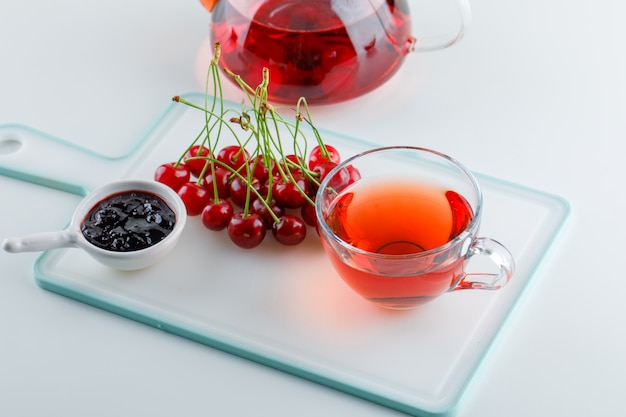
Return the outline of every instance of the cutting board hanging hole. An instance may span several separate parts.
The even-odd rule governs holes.
[[[11,136],[5,137],[0,137],[0,155],[7,155],[12,154],[18,152],[23,145],[22,141],[19,137]]]

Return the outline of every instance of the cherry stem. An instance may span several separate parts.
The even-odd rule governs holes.
[[[193,103],[179,96],[175,96],[173,100],[204,112],[204,126],[193,142],[185,151],[176,163],[180,164],[193,146],[200,141],[202,146],[209,148],[209,157],[200,155],[201,147],[196,156],[189,159],[205,159],[206,163],[198,179],[199,184],[209,168],[214,179],[213,189],[215,201],[219,201],[215,176],[216,166],[221,166],[229,170],[232,176],[236,176],[246,183],[247,189],[244,216],[248,213],[252,191],[262,201],[276,222],[280,221],[268,205],[272,198],[272,184],[274,180],[272,161],[283,180],[292,182],[309,204],[315,204],[298,184],[294,175],[294,170],[299,169],[307,179],[319,185],[318,174],[306,167],[307,143],[305,134],[301,127],[303,121],[311,129],[322,154],[326,159],[330,157],[319,132],[311,121],[311,114],[306,100],[303,96],[297,101],[295,122],[291,122],[283,118],[274,106],[268,102],[268,88],[270,80],[268,68],[262,68],[262,81],[256,88],[252,88],[240,76],[224,67],[224,72],[234,80],[244,93],[252,107],[253,117],[249,115],[244,102],[241,110],[225,109],[219,66],[221,47],[219,41],[216,45],[206,76],[204,107]],[[244,157],[245,173],[234,169],[214,158],[224,125],[236,140]],[[271,171],[268,180],[268,194],[264,199],[252,185],[252,173],[259,162]],[[281,127],[285,128],[293,140],[293,151],[296,161],[291,161],[286,155],[281,136]],[[239,134],[233,129],[233,124],[238,124],[242,130],[249,133],[247,139],[241,140]],[[255,141],[256,145],[253,152],[247,157],[245,147],[251,141]],[[210,81],[213,85],[213,101],[209,103]],[[227,114],[232,112],[236,115],[227,119]],[[215,132],[215,140],[209,139]],[[259,161],[258,155],[262,155],[262,161]]]

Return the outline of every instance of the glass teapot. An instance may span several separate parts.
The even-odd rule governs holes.
[[[460,40],[470,19],[469,0],[457,0],[461,18],[460,27],[457,32],[437,37],[416,39],[413,35],[408,0],[199,0],[211,14],[210,34],[212,43],[221,42],[221,64],[253,87],[261,82],[263,66],[268,68],[270,77],[268,92],[271,101],[294,103],[302,96],[310,103],[332,103],[351,99],[375,89],[395,74],[407,54],[413,51],[428,51],[446,48]]]

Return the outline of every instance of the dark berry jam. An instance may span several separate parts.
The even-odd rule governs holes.
[[[154,194],[143,191],[126,191],[121,193],[111,195],[97,204],[86,217],[81,226],[82,233],[89,242],[96,246],[110,251],[125,252],[140,250],[154,245],[161,241],[173,230],[175,223],[175,214],[163,199]]]

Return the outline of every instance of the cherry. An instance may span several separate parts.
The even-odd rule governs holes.
[[[156,168],[154,176],[155,180],[168,186],[177,192],[182,185],[189,181],[191,174],[188,167],[183,163],[178,164],[174,162],[163,164]]]
[[[281,162],[282,167],[287,171],[291,172],[292,176],[295,178],[303,175],[302,169],[300,168],[303,164],[302,158],[293,154],[285,155],[285,158]]]
[[[347,176],[347,184],[349,185],[354,183],[361,179],[361,175],[358,169],[356,168],[352,165],[349,165],[344,168],[346,172]]]
[[[322,147],[318,145],[313,148],[309,155],[309,159],[308,166],[311,170],[321,163],[326,162],[332,162],[339,165],[340,160],[340,156],[338,151],[332,146],[328,145],[324,145],[328,155],[324,155]]]
[[[321,182],[328,174],[333,169],[338,166],[338,163],[328,161],[324,161],[316,165],[312,169],[313,172],[319,175],[318,181]]]
[[[270,186],[270,179],[268,178],[269,179],[264,182],[263,182],[259,190],[259,193],[263,196],[267,196],[269,193],[271,187]],[[272,184],[273,186],[273,182],[276,181],[277,177],[273,177],[272,180]]]
[[[249,162],[249,166],[251,171],[254,178],[258,179],[259,182],[263,184],[269,179],[270,172],[272,172],[272,175],[276,174],[276,169],[274,160],[268,158],[268,161],[265,161],[263,155],[259,154]],[[269,162],[269,166],[271,167],[271,171],[265,163]]]
[[[297,156],[294,154],[289,154],[285,156],[283,161],[281,162],[285,163],[285,161],[289,161],[293,163],[294,164],[290,164],[290,166],[294,165],[301,166],[303,162],[302,157],[298,156]]]
[[[359,170],[352,165],[349,165],[342,168],[331,177],[328,183],[329,187],[333,188],[339,192],[341,191],[350,185],[360,180],[361,176]]]
[[[212,198],[205,206],[201,214],[201,221],[205,227],[211,230],[217,231],[225,229],[228,225],[234,213],[234,209],[232,205],[228,200],[222,199],[217,202],[216,203]]]
[[[291,246],[299,244],[305,239],[307,230],[306,225],[303,220],[296,216],[289,214],[287,214],[279,219],[279,222],[273,224],[272,228],[272,232],[276,240],[282,244]]]
[[[227,227],[227,232],[232,242],[241,248],[248,249],[258,246],[263,240],[266,233],[266,227],[260,215],[253,213],[245,216],[243,212],[240,212],[233,215]]]
[[[308,195],[309,191],[308,182],[303,177],[298,177],[295,182],[281,178],[277,178],[272,185],[272,195],[276,200],[279,205],[288,208],[300,208],[307,201],[303,193]]]
[[[236,171],[243,167],[249,159],[249,155],[248,151],[244,148],[240,146],[234,145],[223,147],[218,153],[216,159],[221,162],[227,165]]]
[[[244,208],[249,193],[249,200],[251,201],[255,200],[257,196],[252,190],[248,190],[248,186],[245,180],[240,177],[236,176],[230,183],[229,194],[232,201],[237,205]],[[261,185],[257,179],[252,178],[250,185],[258,191],[261,189]]]
[[[194,182],[187,182],[178,190],[178,194],[183,201],[186,207],[188,216],[192,216],[199,215],[202,211],[205,205],[209,202],[210,196],[209,192],[203,187]]]
[[[186,164],[190,171],[194,176],[199,177],[201,173],[205,166],[209,162],[205,159],[190,159],[188,158],[205,157],[210,157],[210,153],[209,149],[201,145],[193,145],[187,152],[184,157],[185,164]]]
[[[459,194],[453,191],[446,191],[445,195],[450,205],[453,222],[450,237],[451,240],[460,234],[464,230],[468,227],[473,218],[473,209],[467,200]]]
[[[284,215],[284,209],[276,203],[276,201],[273,197],[270,202],[265,202],[262,200],[257,198],[252,202],[251,209],[252,212],[260,215],[265,223],[267,229],[271,229],[275,222],[274,218],[270,212],[270,209],[278,219],[279,218]]]
[[[210,195],[213,197],[215,192],[214,186],[216,187],[219,198],[224,199],[229,197],[229,178],[231,174],[229,170],[216,164],[214,167],[209,167],[206,172],[202,182],[203,187],[206,188]]]
[[[301,207],[301,216],[304,221],[304,222],[310,226],[315,227],[317,226],[317,221],[315,209],[315,206],[307,202]]]
[[[312,181],[310,182],[311,186],[311,192],[316,194],[319,185],[332,169],[334,169],[338,164],[334,162],[321,162],[311,169],[317,176],[316,181],[318,182]]]

